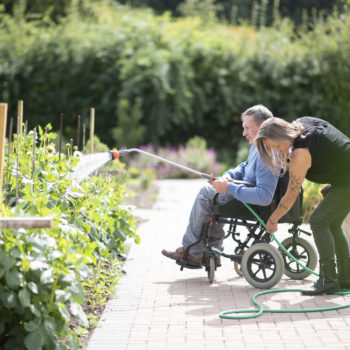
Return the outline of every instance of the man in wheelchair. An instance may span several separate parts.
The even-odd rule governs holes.
[[[259,206],[268,206],[271,202],[273,198],[278,180],[278,176],[272,173],[261,161],[254,143],[255,138],[263,121],[274,116],[265,106],[257,105],[246,110],[241,117],[243,129],[243,135],[248,141],[251,146],[247,161],[224,173],[222,177],[215,179],[212,183],[202,187],[196,198],[190,214],[188,225],[182,240],[182,245],[174,251],[162,249],[162,254],[171,259],[182,262],[187,267],[192,266],[192,268],[201,267],[204,257],[205,245],[200,239],[203,226],[209,222],[212,212],[212,208],[214,197],[217,204],[222,205],[230,202],[230,206],[243,207],[242,202]],[[212,246],[223,251],[223,242],[225,234],[223,228],[224,224],[219,222],[213,222],[210,226],[210,236],[213,242]],[[220,257],[217,257],[216,266],[220,266]]]

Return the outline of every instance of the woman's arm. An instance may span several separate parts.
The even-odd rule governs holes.
[[[306,148],[301,148],[293,151],[289,169],[289,181],[286,193],[282,198],[280,202],[275,210],[271,215],[267,223],[266,231],[270,233],[277,231],[277,224],[280,218],[284,216],[292,207],[299,193],[304,179],[308,170],[311,166],[312,161],[310,151]]]

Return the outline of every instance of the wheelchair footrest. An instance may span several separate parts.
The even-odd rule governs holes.
[[[200,269],[203,267],[200,265],[194,264],[187,260],[183,259],[178,259],[177,261],[176,259],[176,264],[180,265],[183,268],[196,269]]]

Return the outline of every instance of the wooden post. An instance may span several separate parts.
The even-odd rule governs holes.
[[[20,100],[18,102],[18,116],[17,123],[18,121],[17,128],[17,133],[19,136],[22,132],[23,115],[23,102],[24,101]]]
[[[9,229],[16,229],[23,228],[27,229],[40,228],[52,228],[53,226],[53,218],[51,217],[3,217],[1,218],[0,219],[0,229],[6,228]]]
[[[7,168],[7,173],[5,183],[5,203],[7,203],[8,187],[9,178],[10,166],[10,161],[11,145],[12,141],[13,125],[13,118],[10,118],[9,132],[8,137],[8,149]]]
[[[93,146],[94,133],[95,115],[95,110],[94,108],[90,108],[90,153],[93,153],[94,147]]]
[[[7,109],[8,105],[5,103],[0,103],[0,205],[2,201],[3,188],[2,190],[3,176],[3,168],[5,152],[5,143],[6,131],[7,113]]]

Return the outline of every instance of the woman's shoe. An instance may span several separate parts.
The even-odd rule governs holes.
[[[340,287],[336,269],[335,259],[325,259],[320,261],[320,272],[319,279],[314,285],[311,289],[307,290],[301,291],[301,294],[304,295],[312,296],[326,294],[333,294],[341,289]]]

